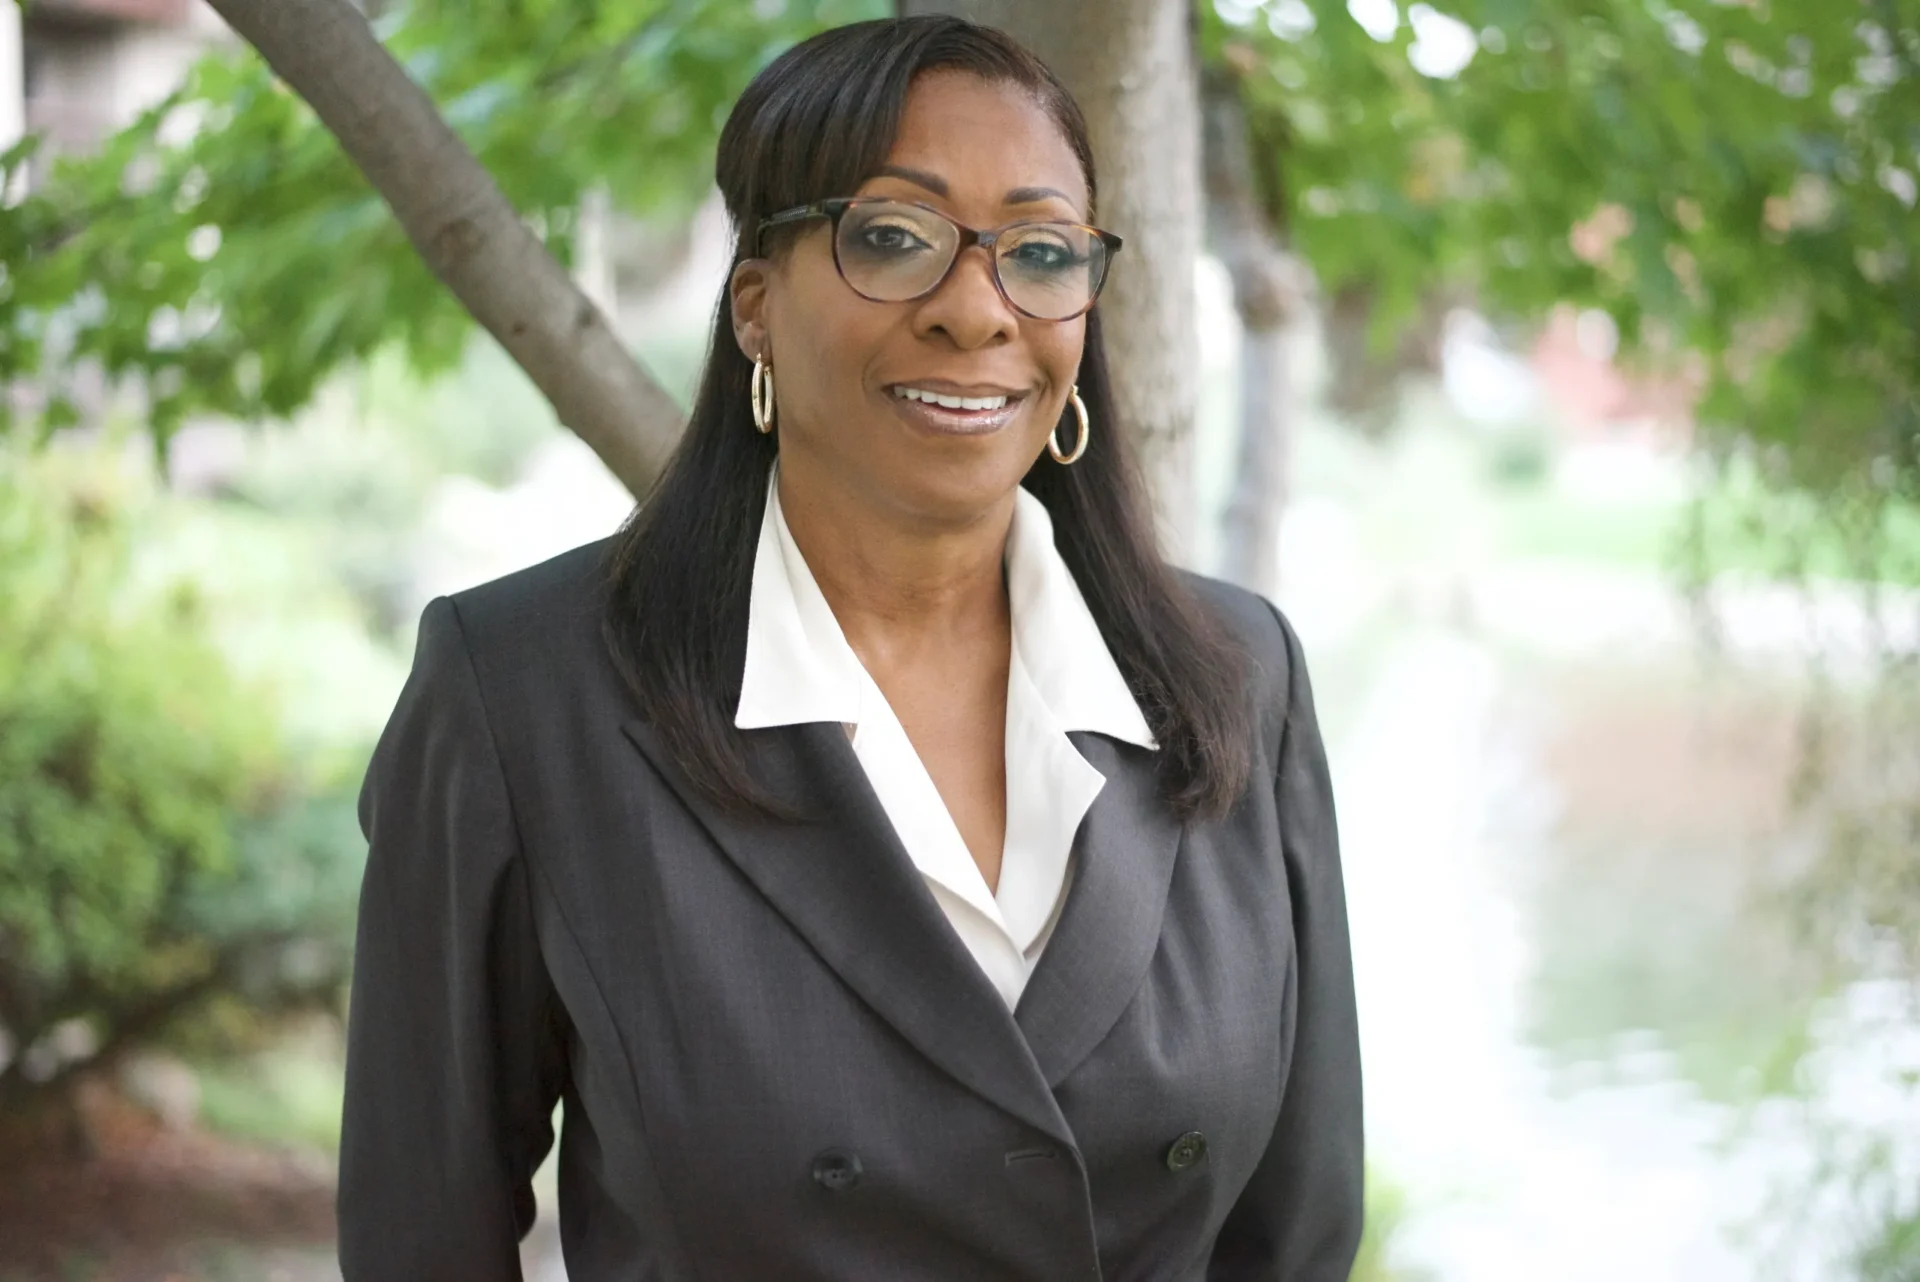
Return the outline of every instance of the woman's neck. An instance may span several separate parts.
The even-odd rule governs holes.
[[[1014,496],[972,517],[954,521],[931,520],[875,502],[804,466],[783,462],[778,472],[779,498],[788,529],[853,649],[871,671],[936,657],[957,647],[1004,646],[1011,632],[1003,566]]]

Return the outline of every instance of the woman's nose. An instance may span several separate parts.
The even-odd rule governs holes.
[[[993,259],[990,251],[976,245],[962,250],[946,279],[922,304],[919,318],[926,331],[943,330],[961,349],[974,349],[1017,334],[1020,319],[1001,293],[993,277]]]

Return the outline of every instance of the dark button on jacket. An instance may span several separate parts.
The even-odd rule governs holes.
[[[360,812],[370,842],[354,975],[338,1207],[344,1282],[508,1282],[520,1278],[515,1241],[533,1221],[530,1177],[553,1143],[549,1120],[564,1095],[559,1171],[564,1256],[573,1282],[938,1278],[943,1282],[1345,1282],[1361,1224],[1361,1083],[1347,930],[1328,772],[1297,638],[1273,608],[1255,596],[1196,578],[1189,586],[1255,659],[1246,697],[1260,715],[1254,780],[1225,819],[1182,824],[1159,798],[1155,753],[1085,732],[1072,741],[1107,781],[1074,838],[1075,873],[1053,937],[1012,1013],[952,931],[879,806],[839,724],[744,731],[745,763],[768,791],[823,817],[787,824],[719,811],[687,783],[671,750],[636,713],[601,640],[602,546],[594,545],[427,608],[411,675],[370,765]],[[1204,1132],[1206,1180],[1161,1169],[1172,1136]],[[1008,1160],[1047,1147],[1057,1160]]]
[[[1200,1162],[1207,1152],[1207,1141],[1199,1131],[1185,1133],[1174,1141],[1165,1158],[1168,1169],[1176,1173],[1186,1171]]]
[[[835,1149],[821,1153],[814,1161],[812,1173],[815,1180],[824,1187],[835,1192],[847,1190],[858,1183],[863,1173],[863,1167],[858,1155],[843,1150]]]

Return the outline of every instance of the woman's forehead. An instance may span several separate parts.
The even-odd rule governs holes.
[[[1079,158],[1060,123],[1033,92],[1016,84],[989,81],[963,72],[934,72],[918,77],[909,93],[887,162],[878,175],[910,181],[948,199],[1026,204],[1055,199],[1083,212],[1087,204],[1087,185]]]

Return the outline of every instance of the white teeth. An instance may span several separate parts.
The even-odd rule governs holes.
[[[975,411],[1000,409],[1007,404],[1008,396],[1000,396],[977,398],[956,397],[904,386],[896,388],[896,395],[906,399],[937,405],[943,408]]]

